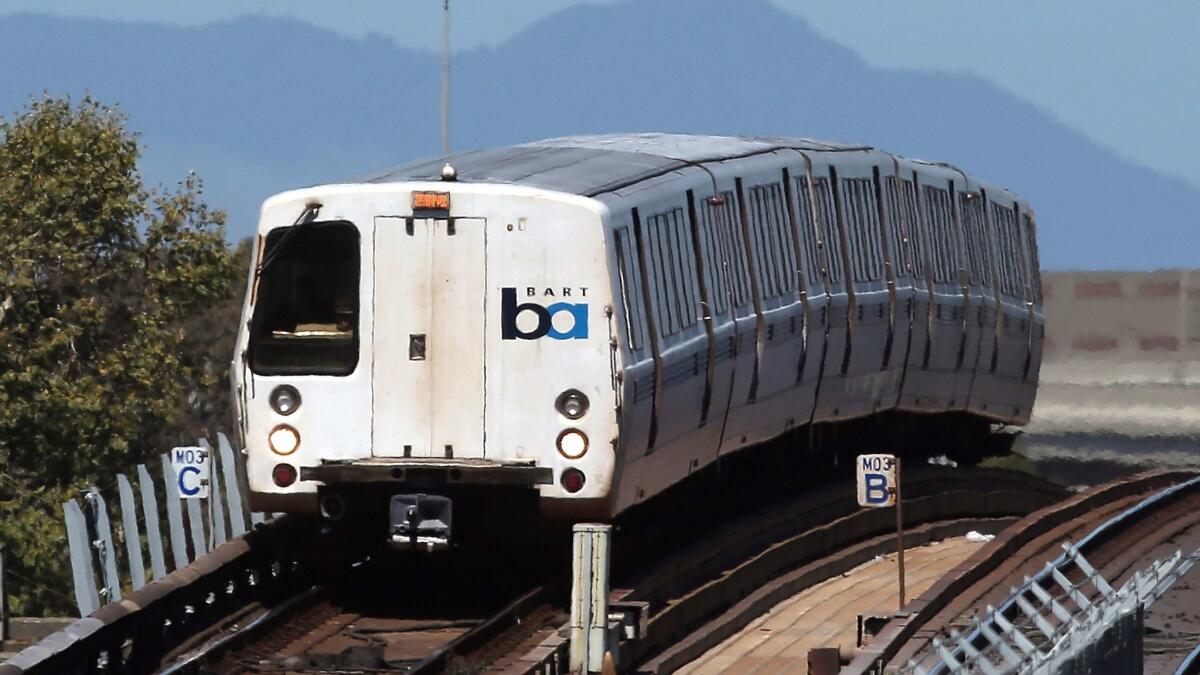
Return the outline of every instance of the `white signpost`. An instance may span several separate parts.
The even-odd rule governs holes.
[[[885,508],[894,506],[896,510],[898,570],[899,582],[899,607],[902,611],[906,603],[904,557],[902,504],[900,482],[900,459],[892,455],[882,454],[858,455],[856,466],[857,488],[857,498],[860,506],[871,508]]]
[[[180,496],[185,499],[204,499],[209,497],[211,464],[208,447],[174,447],[170,452],[171,463]]]

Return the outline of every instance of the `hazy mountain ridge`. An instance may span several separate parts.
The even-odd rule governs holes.
[[[578,6],[538,22],[500,46],[455,55],[452,128],[455,148],[490,146],[563,134],[629,130],[799,135],[873,144],[899,154],[948,161],[1027,196],[1038,212],[1044,264],[1049,267],[1146,267],[1194,264],[1195,234],[1186,231],[1200,209],[1200,190],[1121,159],[1030,104],[969,75],[872,69],[848,49],[815,35],[804,21],[758,0],[647,0],[608,6]],[[194,28],[18,15],[0,18],[0,109],[12,111],[43,89],[56,93],[89,91],[129,112],[148,148],[146,174],[165,183],[177,180],[188,167],[206,177],[212,202],[232,208],[231,235],[250,233],[260,200],[277,190],[357,175],[439,150],[439,65],[437,55],[398,47],[384,37],[350,39],[289,19],[246,18]]]

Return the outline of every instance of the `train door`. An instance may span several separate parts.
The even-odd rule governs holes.
[[[853,395],[849,388],[846,375],[850,353],[849,313],[851,288],[841,229],[839,225],[834,193],[835,175],[827,157],[814,153],[809,171],[809,188],[815,214],[817,261],[821,268],[825,284],[824,305],[821,309],[822,322],[825,332],[825,348],[821,363],[820,381],[814,405],[813,422],[831,421],[842,416],[842,411]]]
[[[751,273],[757,289],[755,344],[757,367],[748,396],[754,405],[755,415],[742,417],[728,431],[753,442],[772,437],[796,423],[794,392],[797,366],[804,354],[804,318],[799,286],[798,261],[787,200],[786,175],[773,157],[768,166],[758,171],[744,169],[740,192],[744,206],[742,213]]]
[[[1005,415],[1017,415],[1023,395],[1025,366],[1029,359],[1029,311],[1025,301],[1025,282],[1016,213],[1013,204],[1006,194],[998,193],[990,196],[989,209],[998,258],[1000,298],[997,334],[997,351],[993,370],[995,380],[999,383],[997,403],[1003,406],[999,412]]]
[[[851,395],[842,407],[840,417],[852,417],[872,413],[878,408],[882,394],[888,389],[889,373],[884,367],[890,323],[890,297],[885,276],[883,245],[873,173],[875,168],[868,157],[855,157],[839,163],[835,195],[845,244],[847,263],[847,279],[851,282],[848,327],[850,334],[848,353],[843,362],[843,371]]]
[[[961,262],[958,242],[955,234],[956,224],[953,206],[954,181],[943,170],[924,166],[921,172],[920,195],[932,270],[933,292],[931,312],[929,348],[925,356],[924,368],[928,375],[927,386],[920,394],[920,408],[927,411],[943,411],[962,407],[966,402],[955,399],[956,384],[961,376],[961,350],[963,342],[964,289],[960,277]]]
[[[963,368],[969,376],[960,380],[956,397],[965,400],[967,409],[980,414],[988,414],[988,373],[993,354],[997,307],[992,274],[993,261],[987,238],[986,223],[986,199],[978,185],[972,185],[965,179],[958,191],[960,230],[966,262],[966,311],[964,319]]]
[[[791,209],[792,234],[798,254],[797,260],[802,304],[803,340],[803,352],[796,365],[794,374],[796,389],[792,396],[793,402],[792,416],[800,424],[811,423],[820,379],[822,362],[826,348],[826,328],[825,317],[828,304],[828,297],[823,265],[819,262],[821,253],[817,244],[819,237],[817,208],[809,178],[811,161],[805,153],[799,153],[804,160],[804,164],[796,167],[790,174],[789,205]]]
[[[718,453],[723,454],[743,446],[751,440],[730,430],[740,428],[742,419],[755,414],[750,395],[757,361],[756,342],[756,315],[754,307],[753,290],[747,259],[748,254],[736,191],[724,188],[708,199],[703,211],[710,224],[716,247],[717,263],[724,271],[727,298],[722,304],[726,306],[714,321],[715,362],[722,382],[715,391],[722,398],[714,400],[710,413],[720,425],[722,434]]]
[[[907,224],[912,256],[912,270],[911,281],[913,285],[911,334],[899,402],[899,408],[912,411],[924,411],[929,392],[933,387],[934,374],[928,368],[932,350],[932,329],[934,298],[933,263],[929,231],[919,193],[920,186],[918,175],[907,161],[900,160],[899,199],[903,222]]]
[[[644,492],[651,495],[684,476],[702,460],[702,451],[697,442],[699,432],[707,423],[704,407],[708,378],[708,336],[703,317],[699,280],[686,200],[673,197],[656,204],[639,205],[633,218],[639,234],[640,258],[649,297],[647,307],[653,314],[655,350],[655,369],[653,415],[646,453],[638,471]]]
[[[1040,266],[1036,238],[1036,224],[1032,213],[1027,206],[1019,212],[1024,267],[1026,276],[1025,298],[1028,310],[1029,334],[1028,358],[1023,371],[1024,395],[1021,400],[1020,409],[1016,414],[1018,423],[1024,423],[1031,413],[1041,366],[1044,335],[1044,321]]]
[[[915,297],[917,292],[915,282],[914,242],[911,234],[912,228],[904,209],[900,178],[896,174],[895,162],[881,170],[877,186],[881,195],[881,209],[887,237],[888,281],[891,294],[891,335],[885,357],[885,369],[892,373],[889,390],[884,392],[886,408],[899,405],[913,333]]]
[[[374,238],[373,387],[373,457],[484,457],[484,348],[486,312],[485,220],[376,217]]]
[[[709,328],[709,391],[706,406],[706,431],[698,442],[704,455],[700,464],[706,464],[718,456],[732,393],[737,354],[736,298],[748,282],[735,257],[735,242],[730,236],[737,221],[733,192],[719,192],[706,197],[694,197],[695,222],[706,291],[705,314]]]

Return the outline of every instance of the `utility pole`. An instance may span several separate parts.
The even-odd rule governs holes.
[[[442,96],[441,101],[442,123],[442,144],[444,153],[450,153],[449,111],[450,101],[450,23],[449,0],[443,0],[444,9],[443,20],[442,51]]]

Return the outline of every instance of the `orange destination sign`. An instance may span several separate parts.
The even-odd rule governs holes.
[[[419,191],[412,194],[412,206],[413,210],[444,210],[448,211],[450,208],[450,194],[447,192],[431,192]]]

